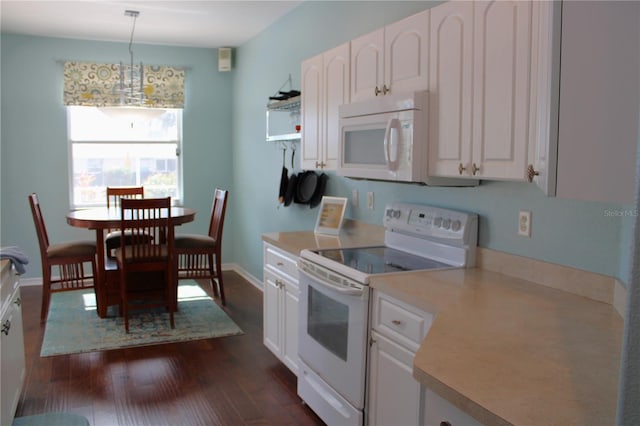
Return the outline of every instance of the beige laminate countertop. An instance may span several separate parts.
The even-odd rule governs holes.
[[[433,323],[414,359],[414,378],[486,425],[510,424],[528,426],[564,425],[613,425],[615,421],[623,326],[623,320],[611,305],[488,270],[474,268],[374,276],[370,282],[371,287],[434,314]],[[264,234],[264,240],[297,255],[302,248],[318,247],[312,232]],[[339,243],[354,246],[361,241],[359,237],[345,235]],[[362,245],[375,244],[378,237],[369,233]]]
[[[544,425],[613,425],[615,421],[623,321],[611,305],[493,272],[474,268],[469,269],[404,274],[373,279],[370,283],[372,287],[434,314],[433,323],[414,359],[414,377],[449,401],[485,424]]]

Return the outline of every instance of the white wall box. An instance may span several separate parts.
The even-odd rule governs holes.
[[[558,6],[557,2],[509,1],[499,2],[478,1],[474,2],[448,2],[431,9],[430,60],[430,175],[479,179],[497,179],[526,181],[530,179],[529,165],[542,175],[536,156],[540,156],[546,166],[549,150],[554,153],[552,125],[549,121],[550,105],[557,101],[551,79],[553,67],[557,67],[557,51],[552,48],[554,11]]]
[[[395,299],[374,289],[372,298],[371,321],[372,326],[369,352],[367,404],[368,425],[382,425],[397,424],[416,425],[421,424],[421,406],[424,396],[424,387],[412,377],[414,355],[431,325],[432,315]]]
[[[19,279],[13,267],[6,261],[3,263],[0,287],[1,303],[0,317],[2,329],[0,335],[0,375],[1,379],[0,398],[0,425],[11,425],[19,401],[25,377],[25,359],[21,304],[20,298]]]
[[[297,258],[267,243],[263,243],[264,267],[263,287],[264,291],[263,300],[263,314],[264,344],[293,372],[298,375],[298,299],[299,291],[297,273]]]
[[[638,127],[640,87],[640,50],[638,46],[640,38],[640,2],[609,2],[565,1],[562,7],[562,40],[558,145],[557,196],[585,200],[622,203],[633,203],[635,183],[636,153],[638,141]]]
[[[351,41],[351,102],[356,102],[392,93],[398,94],[427,89],[428,84],[429,60],[429,9],[357,38]]]
[[[349,102],[350,43],[346,43],[307,60],[302,63],[301,75],[302,85],[302,129],[301,160],[303,169],[336,170],[340,132],[339,127],[338,107]]]

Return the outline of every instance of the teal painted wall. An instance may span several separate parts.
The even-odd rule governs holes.
[[[206,232],[212,189],[216,186],[230,188],[230,197],[224,239],[223,262],[235,262],[259,279],[262,275],[261,235],[266,232],[313,229],[318,210],[296,205],[278,208],[277,197],[282,158],[279,146],[265,142],[265,106],[269,97],[292,75],[294,88],[299,88],[300,64],[303,60],[353,38],[436,4],[429,2],[354,2],[306,1],[258,36],[234,51],[234,71],[227,73],[217,72],[216,50],[144,45],[135,46],[136,57],[146,62],[188,67],[184,121],[184,178],[185,204],[198,210],[196,222],[184,226],[182,231]],[[68,154],[65,111],[61,101],[62,85],[62,66],[57,60],[119,61],[127,58],[127,44],[8,35],[3,34],[1,40],[1,171],[0,245],[17,245],[25,250],[32,260],[27,277],[41,277],[35,232],[28,208],[27,195],[32,191],[39,192],[52,241],[94,237],[91,232],[68,227],[63,219],[68,209]],[[375,192],[375,208],[372,212],[363,207],[348,210],[347,216],[380,225],[384,204],[393,201],[415,202],[473,211],[480,215],[480,246],[620,277],[627,264],[626,250],[631,221],[605,213],[625,206],[547,198],[533,185],[491,181],[476,188],[435,188],[406,184],[354,181],[331,174],[327,190],[327,195],[350,196],[352,189],[358,189],[362,200],[368,191]],[[517,237],[517,216],[520,209],[532,211],[532,239]]]
[[[27,199],[31,192],[38,192],[50,237],[53,243],[73,239],[95,239],[94,232],[69,227],[64,218],[69,209],[68,178],[68,149],[65,108],[62,103],[63,67],[59,60],[68,60],[116,62],[129,59],[127,44],[24,36],[3,34],[1,38],[1,184],[0,245],[5,246],[19,245],[31,259],[26,278],[42,276],[36,235]],[[150,64],[163,64],[186,67],[186,102],[183,118],[183,165],[185,204],[197,210],[196,221],[183,227],[182,232],[207,232],[214,186],[232,187],[231,161],[232,157],[231,126],[232,74],[217,72],[217,51],[209,49],[139,45],[134,45],[135,59]],[[233,251],[233,239],[229,238],[224,242],[231,255]]]
[[[235,260],[256,277],[262,277],[262,256],[260,235],[265,232],[313,229],[318,210],[296,205],[278,208],[276,200],[282,160],[279,145],[264,142],[264,110],[268,99],[291,74],[296,89],[300,87],[300,62],[358,36],[436,4],[432,2],[322,2],[312,1],[304,3],[261,34],[238,49],[234,83],[234,185],[236,189],[234,200],[237,214],[234,218]],[[358,189],[362,201],[369,190],[375,193],[375,210],[369,211],[361,201],[359,209],[348,209],[347,216],[380,225],[385,204],[394,201],[415,202],[477,212],[480,216],[479,244],[485,247],[610,275],[618,276],[623,260],[620,253],[625,244],[620,241],[622,218],[606,215],[606,211],[622,209],[618,205],[547,198],[536,186],[522,183],[487,182],[476,188],[436,188],[405,184],[350,180],[331,174],[326,194],[350,197],[352,189]],[[517,236],[518,210],[530,210],[532,214],[532,239]]]

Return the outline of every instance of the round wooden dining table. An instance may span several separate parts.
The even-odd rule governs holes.
[[[69,211],[66,217],[67,223],[74,227],[96,230],[97,266],[97,271],[95,271],[96,300],[98,315],[102,318],[106,317],[108,305],[119,304],[119,275],[114,261],[106,258],[104,235],[106,230],[119,228],[121,223],[121,214],[120,209],[102,207]],[[190,208],[176,206],[171,208],[171,216],[174,226],[194,221],[196,212]]]

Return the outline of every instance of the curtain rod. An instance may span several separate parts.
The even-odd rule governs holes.
[[[105,63],[109,63],[107,62],[102,62],[86,60],[63,59],[55,59],[55,62],[59,64],[63,64],[67,62],[86,62]],[[155,66],[166,66],[185,71],[191,71],[193,68],[189,66],[180,66],[163,64],[163,65],[150,64],[146,64],[146,65]]]

